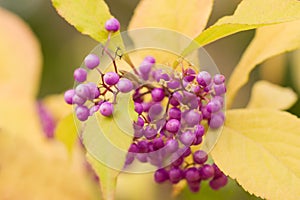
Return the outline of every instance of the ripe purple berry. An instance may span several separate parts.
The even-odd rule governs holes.
[[[171,182],[171,183],[175,184],[179,182],[183,177],[183,172],[178,168],[172,168],[169,172],[169,179]]]
[[[110,18],[112,19],[107,20],[105,24],[105,28],[107,31],[114,32],[118,31],[120,28],[120,24],[118,20],[114,18]]]
[[[204,71],[200,72],[197,76],[196,81],[197,79],[198,84],[204,87],[208,86],[211,82],[212,79],[210,74],[208,72]]]
[[[77,68],[74,72],[74,79],[78,82],[82,82],[86,81],[87,75],[87,73],[85,69],[81,68]]]
[[[114,108],[112,103],[108,102],[105,102],[101,104],[99,109],[101,114],[104,116],[108,116],[107,117],[112,115]]]
[[[213,178],[209,183],[210,187],[214,190],[217,190],[223,187],[227,184],[228,180],[228,179],[223,173],[221,176]]]
[[[212,100],[205,106],[207,107],[207,111],[211,113],[217,112],[221,109],[222,105],[221,105],[220,101],[216,100]]]
[[[153,101],[158,102],[162,101],[163,100],[165,96],[164,91],[162,88],[156,88],[152,90],[151,93],[151,94]]]
[[[185,172],[185,177],[188,182],[191,182],[200,181],[200,174],[198,170],[196,169],[198,168],[192,167],[190,168],[188,168]]]
[[[172,133],[177,133],[180,128],[180,122],[176,119],[173,119],[169,120],[166,124],[166,130]]]
[[[206,164],[202,166],[199,170],[200,176],[202,180],[207,180],[213,177],[215,173],[214,167],[210,165]]]
[[[216,95],[219,96],[220,96],[226,93],[226,87],[224,83],[219,85],[214,85],[214,90]]]
[[[174,107],[170,109],[168,115],[169,113],[169,118],[171,119],[175,119],[180,120],[181,118],[181,112],[179,108]]]
[[[215,129],[217,129],[221,127],[224,123],[224,118],[222,114],[214,114],[211,116],[211,120],[210,118],[209,124],[210,128]]]
[[[89,99],[90,95],[90,91],[88,86],[84,84],[79,84],[75,89],[75,94],[80,97],[86,100]]]
[[[101,105],[96,105],[92,106],[89,110],[89,115],[91,116],[96,112],[99,110],[100,106]]]
[[[217,74],[215,75],[213,80],[214,84],[219,85],[224,83],[225,81],[225,76],[221,74]]]
[[[174,139],[171,139],[167,141],[165,147],[166,152],[169,153],[173,153],[177,151],[179,146],[178,141]]]
[[[86,99],[84,99],[75,94],[72,99],[73,104],[82,105],[86,102]]]
[[[104,75],[103,79],[104,77],[104,82],[108,85],[116,85],[114,84],[118,83],[119,79],[119,75],[117,73],[113,72],[108,72]]]
[[[193,158],[194,162],[198,164],[203,164],[207,161],[208,157],[207,153],[205,151],[199,150],[195,152],[194,151]]]
[[[89,115],[89,109],[85,106],[78,106],[76,109],[76,114],[77,118],[81,121],[84,121],[88,119]]]
[[[85,65],[87,68],[92,70],[93,69],[97,67],[100,63],[100,61],[97,55],[93,54],[90,54],[86,56],[84,60]]]
[[[187,125],[188,124],[190,126],[194,126],[198,124],[199,124],[202,119],[202,117],[201,113],[197,112],[199,111],[193,110],[188,111],[185,115],[184,118],[184,119]]]
[[[73,104],[73,97],[75,94],[75,90],[73,89],[69,89],[71,90],[67,90],[64,94],[64,99],[67,104]]]
[[[117,84],[117,88],[118,88],[120,92],[125,93],[126,93],[130,92],[133,88],[133,84],[129,79],[125,78],[121,78],[118,82]]]
[[[193,142],[195,138],[195,134],[191,131],[190,130],[186,131],[180,135],[180,139],[181,143],[185,145],[186,146],[190,146]]]
[[[166,170],[162,168],[163,169],[159,169],[155,172],[154,176],[155,182],[160,183],[162,183],[166,181],[166,179],[167,181],[169,177],[167,176],[169,176],[167,171]]]

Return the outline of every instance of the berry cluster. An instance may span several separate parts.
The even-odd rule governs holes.
[[[99,57],[94,54],[88,55],[83,62],[88,70],[98,70],[100,77],[99,83],[86,82],[87,78],[87,69],[79,68],[74,71],[74,79],[79,83],[75,88],[65,92],[65,102],[76,105],[75,113],[78,119],[84,121],[97,112],[107,117],[113,115],[114,106],[117,102],[117,94],[132,92],[132,99],[134,103],[134,109],[137,114],[137,118],[133,123],[134,137],[126,158],[125,167],[130,166],[135,159],[143,163],[149,162],[158,168],[154,175],[155,180],[158,184],[167,181],[175,184],[182,180],[186,180],[192,192],[200,191],[200,181],[209,180],[212,189],[218,189],[226,185],[228,179],[215,164],[208,164],[208,154],[202,150],[191,150],[195,147],[199,148],[207,133],[208,129],[218,129],[224,124],[225,116],[223,111],[224,103],[224,96],[226,92],[225,77],[219,74],[213,76],[207,71],[196,72],[191,66],[186,67],[182,65],[180,70],[174,71],[159,68],[154,57],[146,56],[137,68],[132,65],[134,73],[119,71],[113,56],[107,50],[105,45],[102,50],[112,59],[115,71],[103,73],[98,67],[100,63]],[[119,30],[120,26],[119,22],[114,18],[107,21],[104,28],[111,33]]]
[[[209,128],[214,129],[218,129],[223,125],[225,118],[223,110],[224,102],[224,94],[226,93],[225,76],[218,74],[213,77],[206,71],[202,71],[198,74],[191,68],[182,69],[180,72],[169,72],[155,67],[155,59],[152,57],[146,57],[140,65],[138,69],[140,79],[145,83],[134,90],[133,97],[135,111],[138,115],[137,120],[133,123],[134,133],[134,141],[131,145],[127,156],[126,165],[129,165],[136,159],[141,162],[149,162],[159,168],[155,173],[154,177],[156,182],[161,183],[169,180],[173,185],[184,179],[187,181],[191,191],[196,192],[200,189],[200,182],[206,180],[210,180],[210,185],[212,189],[218,189],[227,184],[227,178],[218,168],[215,164],[211,165],[207,164],[208,154],[201,150],[193,152],[191,147],[201,145],[204,136]],[[188,163],[187,160],[193,160]]]

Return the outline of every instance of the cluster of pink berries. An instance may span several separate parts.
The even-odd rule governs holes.
[[[215,164],[208,164],[208,154],[202,150],[192,151],[191,147],[201,145],[209,129],[218,129],[224,124],[225,116],[223,111],[224,103],[224,96],[226,92],[225,77],[220,74],[212,75],[206,71],[197,72],[191,67],[183,68],[179,71],[167,71],[157,67],[155,58],[151,56],[145,57],[138,67],[134,68],[133,72],[119,73],[116,64],[113,60],[115,71],[103,73],[98,67],[100,63],[99,56],[91,54],[84,59],[85,67],[89,70],[98,70],[100,77],[100,83],[87,82],[87,69],[79,68],[74,71],[74,79],[79,83],[75,88],[65,92],[65,102],[76,105],[75,111],[78,119],[84,121],[98,111],[104,116],[108,117],[113,115],[118,93],[132,93],[132,99],[134,103],[134,109],[137,114],[137,119],[133,122],[134,138],[127,155],[125,167],[131,165],[134,160],[144,163],[148,162],[158,168],[154,175],[155,181],[161,183],[167,181],[175,185],[182,180],[186,180],[192,192],[199,191],[201,181],[209,180],[212,189],[218,189],[226,185],[228,179]],[[105,28],[110,32],[119,31],[120,23],[114,18],[107,21]],[[186,163],[187,157],[192,157],[192,162]],[[108,56],[113,59],[112,55]]]

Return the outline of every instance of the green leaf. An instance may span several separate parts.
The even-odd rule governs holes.
[[[291,107],[295,104],[297,100],[297,96],[295,92],[290,88],[281,87],[281,86],[265,81],[259,81],[257,82],[256,82],[252,89],[251,97],[249,102],[247,106],[247,108],[267,108],[283,110],[289,109]]]
[[[202,32],[206,25],[212,9],[213,5],[213,0],[191,0],[187,1],[177,0],[142,0],[137,7],[131,20],[129,26],[129,30],[138,28],[151,27],[157,27],[170,29],[184,34],[190,37],[194,37]]]
[[[251,42],[239,63],[234,70],[232,74],[228,83],[227,104],[228,108],[232,104],[235,96],[238,91],[242,86],[246,84],[249,78],[250,72],[259,64],[265,60],[271,57],[285,52],[294,50],[300,47],[300,20],[295,21],[263,27],[258,29],[254,39]],[[298,10],[300,14],[300,7]]]
[[[296,0],[263,0],[265,1],[257,0],[243,0],[238,6],[234,14],[230,16],[226,16],[220,19],[213,25],[206,30],[194,39],[201,45],[205,45],[219,39],[238,32],[257,28],[263,26],[291,21],[296,20],[300,18],[300,2]]]
[[[108,38],[108,33],[104,27],[106,21],[112,17],[110,13],[109,9],[104,0],[52,0],[53,5],[57,10],[58,13],[67,21],[72,25],[80,32],[87,35],[100,42],[104,41]]]
[[[66,147],[69,153],[71,153],[75,144],[75,142],[77,138],[77,130],[75,122],[76,119],[75,119],[73,114],[70,114],[64,118],[60,121],[59,122],[55,130],[55,138],[63,143]]]
[[[256,195],[266,199],[281,200],[281,199],[290,200],[298,199],[300,195],[300,126],[300,119],[290,113],[286,112],[268,109],[241,109],[237,110],[231,110],[227,112],[227,118],[225,126],[221,135],[215,147],[211,153],[215,162],[225,174],[236,180],[245,190]]]
[[[91,155],[88,152],[86,155],[87,160],[91,165],[94,170],[98,176],[100,180],[100,184],[102,192],[102,196],[104,200],[114,200],[115,198],[115,190],[117,182],[117,178],[120,173],[120,171],[117,171],[103,164],[97,160]]]

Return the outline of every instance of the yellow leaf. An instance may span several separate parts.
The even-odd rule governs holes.
[[[137,7],[134,14],[129,26],[129,30],[146,27],[154,27],[165,28],[180,32],[192,38],[201,33],[205,27],[211,12],[213,4],[213,0],[192,0],[188,1],[180,0],[142,0]]]
[[[247,107],[250,108],[271,108],[275,109],[284,110],[289,109],[297,100],[297,96],[295,92],[292,89],[279,86],[266,81],[257,81],[252,89],[252,91],[251,98],[249,102]]]
[[[69,153],[71,153],[74,147],[76,139],[77,139],[77,130],[75,120],[78,120],[74,118],[74,114],[70,114],[67,116],[59,121],[55,130],[55,138],[63,143],[67,149]]]
[[[0,199],[18,200],[19,199],[28,200],[37,199],[52,200],[56,199],[71,200],[81,200],[83,199],[94,200],[98,199],[99,192],[95,185],[96,185],[91,177],[88,173],[84,165],[83,155],[81,153],[81,149],[76,149],[71,159],[68,155],[64,147],[59,143],[53,140],[49,141],[41,140],[38,142],[33,142],[32,138],[28,137],[25,133],[16,135],[8,132],[4,132],[0,131],[0,164],[1,168],[0,175]]]
[[[300,93],[300,50],[298,50],[294,53],[293,58],[293,60],[291,61],[293,61],[291,69],[292,71],[292,76],[293,82],[295,86],[296,90],[297,88],[298,93]]]
[[[243,0],[239,5],[233,15],[224,17],[220,19],[213,25],[207,29],[196,38],[194,39],[201,45],[205,45],[219,39],[238,32],[257,28],[262,26],[291,21],[296,20],[300,18],[300,2],[296,0],[263,0],[265,1],[257,0]]]
[[[228,108],[232,105],[234,97],[240,88],[248,82],[250,72],[259,64],[265,60],[271,57],[285,52],[294,50],[300,47],[300,20],[291,22],[285,23],[265,27],[258,29],[255,37],[247,49],[239,63],[234,70],[228,83],[227,104]],[[298,12],[300,14],[300,7]]]
[[[119,176],[120,171],[117,171],[109,167],[95,159],[93,156],[88,153],[87,152],[86,157],[87,159],[100,179],[100,184],[102,192],[102,196],[104,200],[114,200],[115,198],[115,192],[117,180],[118,174]]]
[[[40,47],[36,38],[28,26],[17,16],[1,8],[0,9],[0,26],[3,27],[0,32],[0,101],[0,129],[8,131],[14,134],[24,131],[31,137],[36,136],[41,133],[35,130],[39,130],[40,126],[36,113],[36,105],[33,101],[38,89],[39,78],[41,67],[41,58]],[[26,121],[22,119],[31,119]]]
[[[65,102],[63,94],[57,94],[55,95],[49,95],[42,99],[42,101],[43,105],[47,107],[47,108],[51,113],[56,122],[62,119],[72,112],[72,107]]]
[[[0,33],[0,92],[1,90],[0,98],[9,98],[16,103],[23,99],[33,98],[36,94],[38,89],[39,77],[41,69],[41,63],[42,61],[40,47],[36,38],[28,26],[17,16],[5,10],[0,7],[0,27],[2,27]]]
[[[285,74],[287,67],[287,54],[282,54],[272,57],[261,64],[259,72],[261,79],[269,81],[273,83],[281,85],[283,83],[286,73]]]
[[[286,112],[267,109],[242,109],[238,110],[232,110],[227,112],[227,121],[222,134],[212,152],[213,159],[223,172],[232,178],[237,180],[242,187],[247,191],[263,198],[275,200],[294,200],[299,198],[300,192],[300,119]]]
[[[67,21],[72,25],[80,32],[87,35],[100,42],[106,40],[108,36],[108,32],[104,28],[106,21],[112,17],[109,11],[109,9],[104,0],[75,0],[77,1],[71,0],[52,0],[53,5],[57,10],[58,13]]]

